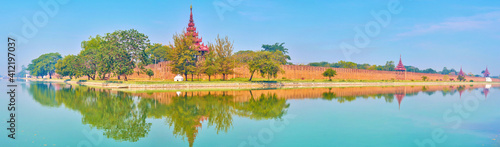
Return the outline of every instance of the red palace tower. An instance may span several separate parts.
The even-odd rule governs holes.
[[[187,32],[183,35],[187,36],[191,36],[193,39],[195,49],[199,52],[202,57],[205,53],[209,51],[208,47],[202,43],[202,38],[199,38],[198,33],[196,30],[195,24],[194,23],[192,10],[192,6],[191,4],[190,10],[191,10],[189,23],[188,25]]]
[[[458,75],[461,76],[465,77],[466,76],[462,69],[462,68],[461,66],[460,73],[459,71]]]
[[[406,78],[406,69],[403,64],[402,61],[401,57],[400,55],[400,59],[398,64],[395,69],[396,73],[396,78],[399,80],[405,80]]]
[[[483,72],[484,76],[485,77],[489,77],[490,75],[490,73],[487,67],[486,68],[486,69],[484,73]]]

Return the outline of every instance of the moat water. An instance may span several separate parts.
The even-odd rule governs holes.
[[[3,134],[1,146],[52,146],[75,147],[120,146],[124,147],[133,146],[203,147],[271,146],[388,146],[392,147],[427,145],[433,144],[437,146],[500,146],[500,90],[497,85],[414,86],[398,87],[361,87],[327,88],[273,89],[264,89],[229,91],[176,91],[133,93],[53,83],[31,82],[20,82],[17,88],[16,117],[16,138],[14,142],[7,139],[7,132]],[[8,112],[3,107],[0,115],[5,122],[0,125],[4,131],[7,126]],[[1,106],[8,107],[8,98],[0,101]],[[7,92],[7,87],[3,86],[2,91]],[[2,80],[3,85],[8,81]]]

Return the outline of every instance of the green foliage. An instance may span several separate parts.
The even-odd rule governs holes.
[[[339,66],[341,68],[346,68],[355,69],[357,68],[357,64],[353,62],[347,62],[342,60],[338,62],[336,66]]]
[[[284,47],[284,43],[285,45],[284,41],[283,43],[276,43],[272,45],[265,45],[267,44],[262,45],[262,49],[263,47],[264,51],[275,52],[280,51],[286,59],[291,60],[290,56],[288,54],[288,49]]]
[[[466,80],[464,76],[459,75],[457,79],[457,80],[462,81],[466,81]]]
[[[327,69],[322,75],[325,77],[329,77],[330,82],[331,81],[331,77],[333,77],[337,75],[336,71],[332,69]]]
[[[55,64],[56,64],[58,60],[62,58],[60,54],[58,53],[46,53],[48,54],[44,54],[33,60],[31,62],[28,66],[27,70],[31,72],[29,73],[34,76],[42,76],[49,75],[50,78],[52,78],[52,74],[56,73],[55,72]]]
[[[26,68],[23,64],[21,67],[21,71],[16,74],[16,77],[23,78],[27,77],[26,76],[26,74],[28,74],[27,66]]]
[[[425,70],[421,72],[424,73],[429,73],[433,74],[437,73],[434,69],[430,68],[427,69],[425,69]]]
[[[223,39],[219,37],[219,34],[215,40],[215,44],[210,44],[210,48],[215,51],[215,61],[218,66],[218,73],[222,74],[223,76],[223,80],[226,80],[227,78],[226,76],[230,74],[234,73],[233,69],[235,66],[235,59],[234,61],[232,55],[233,47],[233,43],[229,41],[229,39],[227,36]]]
[[[394,61],[387,61],[385,67],[384,65],[384,70],[387,71],[395,71],[395,66]]]
[[[147,56],[145,52],[150,45],[150,41],[146,35],[142,33],[141,33],[134,29],[129,29],[131,30],[119,30],[114,32],[110,34],[108,33],[106,36],[106,40],[114,43],[114,45],[118,47],[120,50],[124,50],[125,52],[129,53],[130,57],[135,64],[142,63],[146,65],[147,60]]]
[[[423,76],[421,77],[423,81],[427,81],[428,77],[427,76]]]
[[[95,76],[97,72],[98,65],[100,61],[99,53],[102,42],[104,42],[104,38],[99,35],[96,35],[96,37],[90,37],[88,41],[82,41],[81,45],[83,50],[78,54],[77,61],[80,64],[77,66],[80,71],[79,74],[87,76],[89,80],[90,79],[95,80]]]
[[[168,54],[168,56],[171,62],[170,67],[171,65],[172,71],[172,72],[176,74],[180,74],[184,75],[186,80],[188,79],[187,76],[189,74],[193,74],[195,70],[197,60],[196,58],[199,54],[199,52],[194,49],[192,36],[185,36],[183,35],[184,33],[180,34],[177,34],[173,36],[173,44],[170,44],[171,49],[172,48]]]
[[[201,73],[205,74],[210,78],[207,80],[211,81],[211,76],[212,76],[218,73],[219,69],[217,68],[219,67],[218,64],[215,59],[215,53],[212,47],[209,47],[209,52],[205,54],[205,56],[200,69],[201,71]]]
[[[170,46],[166,45],[163,45],[159,43],[155,43],[151,45],[145,50],[146,55],[150,56],[149,57],[149,63],[151,63],[153,64],[164,61],[168,61],[168,53],[171,49]],[[156,62],[155,61],[156,58]]]
[[[340,61],[336,63],[329,63],[324,61],[322,62],[315,62],[307,64],[310,66],[329,67],[340,68],[359,69],[375,70],[379,70],[394,71],[395,68],[394,61],[387,61],[385,66],[378,65],[362,64],[358,64],[353,62],[349,62],[341,60],[342,61]]]
[[[256,51],[258,52],[250,51],[243,51],[235,54],[236,57],[239,62],[247,64],[251,75],[249,81],[251,81],[255,72],[259,72],[260,73],[262,77],[268,77],[268,79],[272,77],[276,77],[278,73],[282,71],[281,66],[282,65],[286,63],[286,59],[284,55],[279,51],[274,52],[264,51]]]
[[[154,77],[154,72],[150,69],[149,70],[148,68],[146,73],[149,77],[150,79],[153,75]]]
[[[71,80],[73,76],[75,76],[79,75],[80,70],[74,65],[77,65],[77,56],[73,55],[68,55],[62,59],[59,59],[55,65],[56,70],[55,72],[62,76],[69,76],[69,77]]]

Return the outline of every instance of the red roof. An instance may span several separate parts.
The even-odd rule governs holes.
[[[400,58],[399,63],[395,69],[397,71],[406,71],[406,69],[403,64],[401,59],[401,55]]]
[[[398,94],[399,93],[395,94],[396,98],[398,101],[399,109],[400,107],[400,105],[405,96],[405,94],[400,93]]]
[[[458,75],[460,76],[464,76],[465,78],[465,74],[462,69],[462,68],[462,66]]]
[[[185,36],[192,36],[194,41],[195,47],[197,51],[208,51],[208,47],[206,45],[202,44],[199,44],[202,42],[202,38],[199,38],[198,35],[199,35],[196,29],[193,18],[192,9],[192,5],[190,9],[191,10],[190,19],[188,24],[188,28],[186,28],[187,32],[186,31]]]
[[[489,77],[490,73],[488,70],[487,66],[486,69],[484,73],[483,72],[484,76],[485,77]]]

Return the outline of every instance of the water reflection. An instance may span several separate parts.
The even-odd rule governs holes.
[[[441,92],[444,96],[459,93],[461,97],[464,91],[481,88],[485,89],[481,92],[487,97],[490,88],[499,86],[470,85],[450,86],[416,86],[394,87],[360,87],[326,88],[285,89],[265,90],[216,91],[168,92],[130,93],[88,87],[49,83],[31,82],[27,88],[35,101],[46,107],[63,107],[80,112],[82,116],[82,123],[103,131],[103,135],[118,141],[124,141],[135,142],[147,136],[152,124],[146,122],[146,118],[164,119],[166,123],[173,131],[173,135],[188,141],[190,146],[192,146],[202,126],[206,122],[208,128],[214,128],[217,133],[228,132],[233,125],[233,118],[237,116],[257,120],[280,119],[286,114],[290,105],[286,100],[297,99],[320,99],[342,103],[351,102],[357,99],[381,99],[388,103],[393,103],[395,98],[400,108],[405,97],[409,97],[421,93],[431,95]]]

